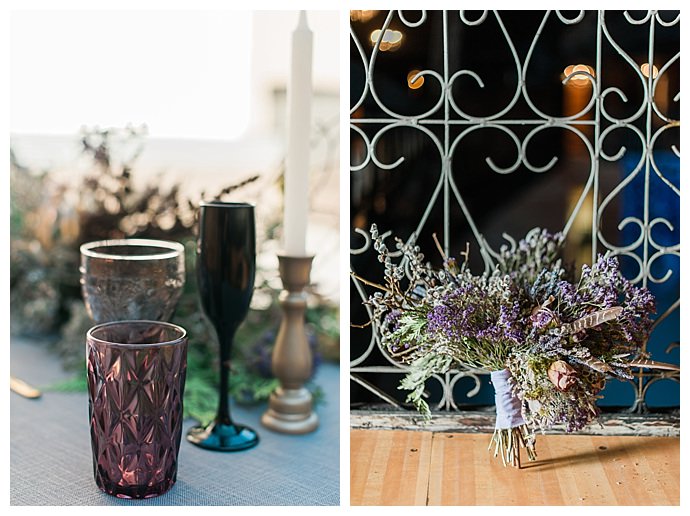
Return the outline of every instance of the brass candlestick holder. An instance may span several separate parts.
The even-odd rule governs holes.
[[[303,289],[308,285],[313,256],[296,257],[279,255],[279,271],[284,289],[279,297],[283,312],[283,316],[272,355],[272,372],[281,384],[270,396],[268,409],[262,416],[261,421],[264,426],[279,433],[300,434],[309,433],[318,427],[318,418],[312,409],[312,395],[303,385],[312,374],[312,357],[306,335],[304,317],[307,301],[307,296]]]

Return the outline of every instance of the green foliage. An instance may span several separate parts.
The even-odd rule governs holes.
[[[87,388],[87,377],[85,371],[84,373],[56,383],[41,387],[41,390],[52,392],[84,392]]]
[[[407,374],[400,383],[399,389],[410,391],[406,399],[407,403],[412,403],[415,408],[424,416],[425,420],[429,420],[431,415],[430,409],[428,404],[424,399],[426,381],[435,374],[441,374],[446,372],[450,367],[453,361],[453,357],[448,355],[437,355],[429,354],[420,357],[412,362],[409,366]]]
[[[216,413],[218,406],[218,391],[211,381],[206,380],[197,375],[188,375],[185,386],[184,407],[184,416],[193,418],[205,425],[212,420]]]

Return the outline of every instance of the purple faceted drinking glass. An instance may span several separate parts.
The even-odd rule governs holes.
[[[183,397],[186,369],[187,337],[184,328],[168,323],[149,321],[121,321],[98,325],[88,330],[86,344],[90,426],[95,481],[100,490],[120,498],[148,498],[160,495],[169,490],[176,481],[178,452],[182,428]]]

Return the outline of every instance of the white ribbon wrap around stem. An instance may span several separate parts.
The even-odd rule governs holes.
[[[525,424],[522,414],[521,408],[522,404],[519,398],[513,394],[514,381],[508,368],[503,370],[491,372],[491,381],[494,387],[495,393],[496,417],[496,429],[506,429],[515,428]]]

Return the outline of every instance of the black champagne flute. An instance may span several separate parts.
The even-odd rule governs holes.
[[[254,447],[259,441],[257,432],[243,425],[236,424],[231,420],[228,392],[228,387],[233,341],[237,329],[247,315],[253,293],[255,276],[255,229],[254,206],[246,203],[230,203],[215,201],[200,203],[199,231],[197,245],[196,266],[198,286],[202,309],[207,319],[215,328],[220,346],[220,395],[218,412],[213,422],[205,427],[198,426],[190,429],[186,440],[203,448],[219,451],[238,451]]]

